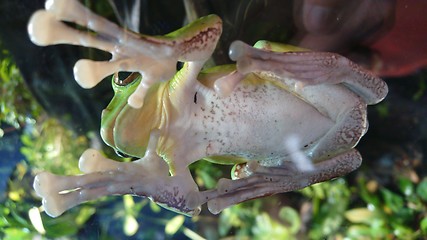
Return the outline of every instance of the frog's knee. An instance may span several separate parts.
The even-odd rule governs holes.
[[[233,180],[245,178],[250,176],[255,172],[259,165],[257,162],[258,161],[250,161],[250,162],[238,164],[234,165],[234,166],[231,171],[231,177]]]

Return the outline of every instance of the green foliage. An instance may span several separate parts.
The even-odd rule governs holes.
[[[298,239],[302,236],[309,239],[419,239],[427,237],[427,178],[415,184],[406,178],[400,178],[396,184],[398,187],[397,191],[381,187],[373,180],[368,181],[365,177],[359,176],[357,185],[351,186],[342,178],[310,186],[300,191],[303,201],[310,206],[309,211],[298,210],[290,207],[281,207],[277,216],[262,209],[267,206],[274,206],[276,198],[272,197],[261,200],[256,200],[237,205],[224,210],[221,214],[219,220],[219,232],[221,236],[229,236],[232,232],[237,239]],[[304,228],[302,219],[308,215],[310,220]]]
[[[239,204],[226,209],[222,212],[219,218],[219,235],[225,237],[231,237],[229,234],[233,233],[232,237],[234,237],[238,239],[297,239],[297,235],[301,229],[302,222],[298,212],[294,208],[288,207],[281,207],[278,212],[278,216],[273,216],[262,209],[264,201],[259,199]],[[273,197],[268,200],[274,199]]]
[[[20,73],[11,56],[7,50],[3,49],[0,41],[0,115],[0,123],[3,122],[8,124],[17,129],[21,128],[24,125],[29,122],[33,122],[41,113],[42,109],[38,103],[35,100],[31,93],[26,86]]]
[[[425,179],[419,183],[412,183],[409,179],[401,178],[397,182],[398,190],[393,191],[383,187],[377,186],[377,182],[371,181],[367,182],[364,178],[360,177],[358,183],[358,192],[365,203],[365,207],[363,207],[347,210],[346,217],[350,225],[345,235],[356,238],[385,239],[418,239],[426,236],[422,228],[420,219],[424,219],[426,214],[426,203],[424,198],[426,193],[425,191],[427,180]]]
[[[45,231],[46,232],[41,233],[35,228],[29,215],[29,210],[40,204],[35,199],[32,193],[31,184],[31,179],[29,173],[30,170],[26,164],[22,163],[17,166],[17,167],[12,178],[9,181],[8,197],[0,206],[0,239],[33,239],[34,237],[44,235],[49,238],[54,238],[66,236],[75,235],[95,212],[94,207],[86,206],[73,210],[57,219],[53,219],[44,214],[41,215]]]
[[[195,173],[195,180],[198,185],[202,188],[211,189],[215,187],[218,179],[222,177],[224,177],[224,173],[225,171],[230,172],[230,168],[225,170],[218,165],[212,163],[207,161],[201,160],[190,165],[190,170]]]
[[[94,227],[88,224],[93,216],[106,216],[99,225],[97,238],[108,239],[106,232],[111,228],[112,222],[118,222],[119,230],[129,237],[140,238],[155,237],[155,229],[143,229],[140,224],[140,218],[148,218],[153,224],[162,227],[166,236],[172,238],[182,233],[190,239],[202,239],[202,237],[185,226],[186,218],[172,213],[163,216],[160,207],[147,199],[135,199],[130,196],[123,196],[123,202],[113,204],[109,197],[99,200],[96,207],[91,204],[85,204],[68,211],[63,215],[54,219],[49,217],[39,208],[40,202],[31,188],[32,172],[42,169],[59,174],[70,175],[79,173],[77,161],[80,155],[90,143],[87,135],[79,135],[62,125],[58,120],[47,117],[26,86],[8,51],[3,49],[0,42],[0,122],[8,124],[17,129],[27,126],[29,130],[24,132],[21,138],[24,145],[21,150],[27,161],[18,164],[13,175],[9,180],[6,198],[0,205],[0,239],[31,239],[40,238],[50,239],[59,238],[78,239],[81,229]],[[225,209],[216,219],[210,215],[209,221],[217,221],[218,237],[245,239],[427,239],[427,178],[417,182],[401,176],[392,186],[382,186],[377,182],[360,174],[353,185],[342,178],[314,185],[299,191],[299,194],[291,194],[298,199],[291,202],[292,207],[280,203],[281,198],[287,198],[288,194],[253,200]],[[203,188],[210,189],[215,187],[217,179],[224,176],[224,168],[204,161],[200,161],[190,166],[194,173],[197,184]],[[413,96],[413,100],[419,101],[425,94],[427,84],[424,78],[419,80],[419,90]],[[382,118],[390,115],[388,103],[381,103],[375,107]],[[35,227],[37,220],[30,218],[28,212],[34,208],[41,219],[44,231]],[[112,8],[105,4],[92,6],[98,12],[113,14]],[[196,224],[203,225],[206,217],[193,218]],[[151,209],[151,216],[141,216],[141,211]],[[0,138],[6,130],[0,129]],[[259,27],[252,28],[258,31]]]
[[[349,204],[351,195],[349,187],[344,179],[338,179],[314,185],[304,189],[300,192],[310,199],[312,204],[312,223],[308,234],[311,239],[319,239],[339,233],[343,229],[344,214]]]
[[[88,138],[84,135],[78,135],[60,123],[57,119],[51,118],[40,119],[29,134],[22,135],[21,140],[24,146],[21,148],[21,152],[26,158],[26,159],[34,168],[52,172],[58,174],[68,175],[73,174],[79,174],[80,172],[78,168],[78,160],[83,151],[87,149],[89,143]]]

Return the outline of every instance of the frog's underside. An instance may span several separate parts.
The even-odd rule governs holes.
[[[44,172],[36,176],[34,188],[43,199],[44,208],[49,215],[58,216],[68,209],[85,201],[112,194],[130,194],[149,197],[158,204],[187,215],[197,215],[201,205],[207,202],[211,212],[216,213],[229,206],[253,198],[299,189],[308,185],[344,175],[361,165],[361,156],[354,147],[367,130],[366,106],[381,101],[387,93],[387,86],[383,81],[341,56],[335,54],[304,51],[298,48],[261,42],[254,48],[236,40],[230,47],[230,57],[237,65],[219,66],[201,71],[204,64],[211,56],[221,33],[221,20],[215,15],[204,17],[173,33],[161,37],[141,36],[126,31],[90,12],[76,1],[49,0],[46,9],[35,13],[29,24],[29,31],[33,41],[40,45],[67,43],[94,47],[111,52],[112,60],[108,62],[79,61],[75,68],[76,78],[83,87],[93,87],[106,75],[120,71],[138,71],[124,80],[113,79],[115,96],[102,115],[101,135],[104,141],[116,150],[139,159],[129,163],[117,162],[104,157],[95,149],[89,149],[80,157],[79,167],[84,174],[79,176],[59,176]],[[189,164],[204,158],[215,163],[234,164],[232,179],[219,179],[216,189],[199,191],[188,169]],[[62,24],[61,20],[75,22],[91,29],[99,35],[82,33]],[[175,66],[177,61],[185,62],[182,69],[176,73]],[[75,11],[64,11],[66,2]],[[37,30],[37,25],[44,23],[45,30]]]

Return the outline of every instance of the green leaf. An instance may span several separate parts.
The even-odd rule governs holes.
[[[182,215],[178,215],[176,216],[166,223],[165,229],[165,233],[169,235],[174,235],[179,229],[183,224],[185,220],[185,217]]]
[[[5,217],[4,216],[0,216],[0,228],[3,227],[10,225],[9,224],[9,223]]]
[[[155,213],[159,213],[161,210],[160,206],[155,203],[156,202],[150,201],[150,209]]]
[[[399,239],[412,239],[411,235],[413,235],[413,231],[409,228],[405,226],[394,226],[394,230],[393,232],[395,236]]]
[[[401,177],[403,178],[399,178],[398,183],[399,188],[404,195],[409,196],[413,194],[414,192],[414,186],[410,179],[405,178]]]
[[[295,234],[300,230],[301,226],[301,220],[299,215],[297,211],[294,209],[290,207],[282,207],[279,212],[279,218],[289,225],[289,229],[292,234]]]
[[[17,239],[24,240],[31,240],[33,237],[31,233],[28,229],[22,228],[23,229],[17,228],[9,228],[4,230],[4,234],[5,234],[4,240],[19,240]]]
[[[427,217],[426,217],[422,219],[420,223],[420,227],[423,233],[423,234],[427,234]]]
[[[33,226],[36,230],[38,232],[41,234],[45,234],[46,232],[46,231],[43,225],[42,219],[40,214],[40,210],[36,207],[34,207],[30,209],[28,213],[29,217],[30,220]]]
[[[75,220],[76,224],[80,226],[84,225],[90,217],[94,214],[95,214],[96,210],[94,207],[83,205],[85,206],[81,206],[80,209],[79,213]]]
[[[139,227],[139,225],[135,218],[131,215],[127,214],[129,215],[126,215],[124,224],[123,226],[125,235],[128,236],[132,236],[138,231]]]
[[[370,233],[372,233],[371,229],[367,226],[365,225],[351,225],[347,230],[347,237],[349,237],[351,239],[371,239],[369,238],[372,234]]]
[[[402,197],[397,194],[394,193],[389,190],[384,188],[380,190],[385,202],[386,206],[396,213],[401,209],[404,207],[404,201]]]
[[[369,224],[373,217],[374,217],[374,213],[370,210],[367,208],[355,208],[345,212],[345,215],[346,219],[353,223],[365,223]]]
[[[358,179],[358,184],[359,194],[362,199],[367,203],[372,205],[376,208],[381,208],[381,202],[379,198],[379,195],[374,192],[375,193],[370,192],[367,187],[367,182],[365,178],[362,178]]]
[[[254,235],[254,239],[295,239],[295,235],[291,233],[290,229],[276,221],[271,218],[267,213],[264,212],[262,213],[256,217],[256,222],[252,228],[252,232]]]
[[[427,179],[423,179],[418,185],[416,189],[416,192],[419,197],[424,201],[427,201]]]

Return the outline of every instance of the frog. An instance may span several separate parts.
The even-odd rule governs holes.
[[[372,73],[346,58],[335,53],[311,51],[294,46],[262,40],[252,46],[238,40],[231,43],[228,54],[233,64],[205,67],[213,52],[222,32],[222,20],[216,15],[205,16],[169,34],[156,36],[138,34],[122,28],[92,12],[76,0],[47,0],[44,9],[34,13],[28,25],[29,38],[37,45],[71,44],[97,48],[111,53],[111,61],[100,62],[84,59],[77,62],[74,68],[75,80],[84,88],[92,88],[106,76],[111,75],[114,97],[102,113],[100,135],[105,143],[119,153],[137,159],[130,162],[121,162],[105,157],[100,150],[89,148],[79,158],[80,176],[63,176],[48,172],[39,172],[34,179],[34,189],[41,198],[45,212],[52,217],[59,216],[69,209],[82,203],[108,195],[122,195],[127,194],[148,198],[163,207],[188,216],[197,216],[205,203],[211,213],[216,214],[233,205],[256,198],[297,190],[314,184],[343,176],[357,169],[362,164],[362,156],[355,147],[368,129],[367,106],[381,102],[388,93],[387,84]],[[232,165],[231,178],[219,178],[215,188],[200,191],[188,167],[198,161],[208,161],[218,164]],[[91,30],[91,34],[68,26],[62,22],[71,22]],[[128,77],[121,79],[119,71],[133,72]],[[181,69],[175,69],[178,62],[184,63]]]

